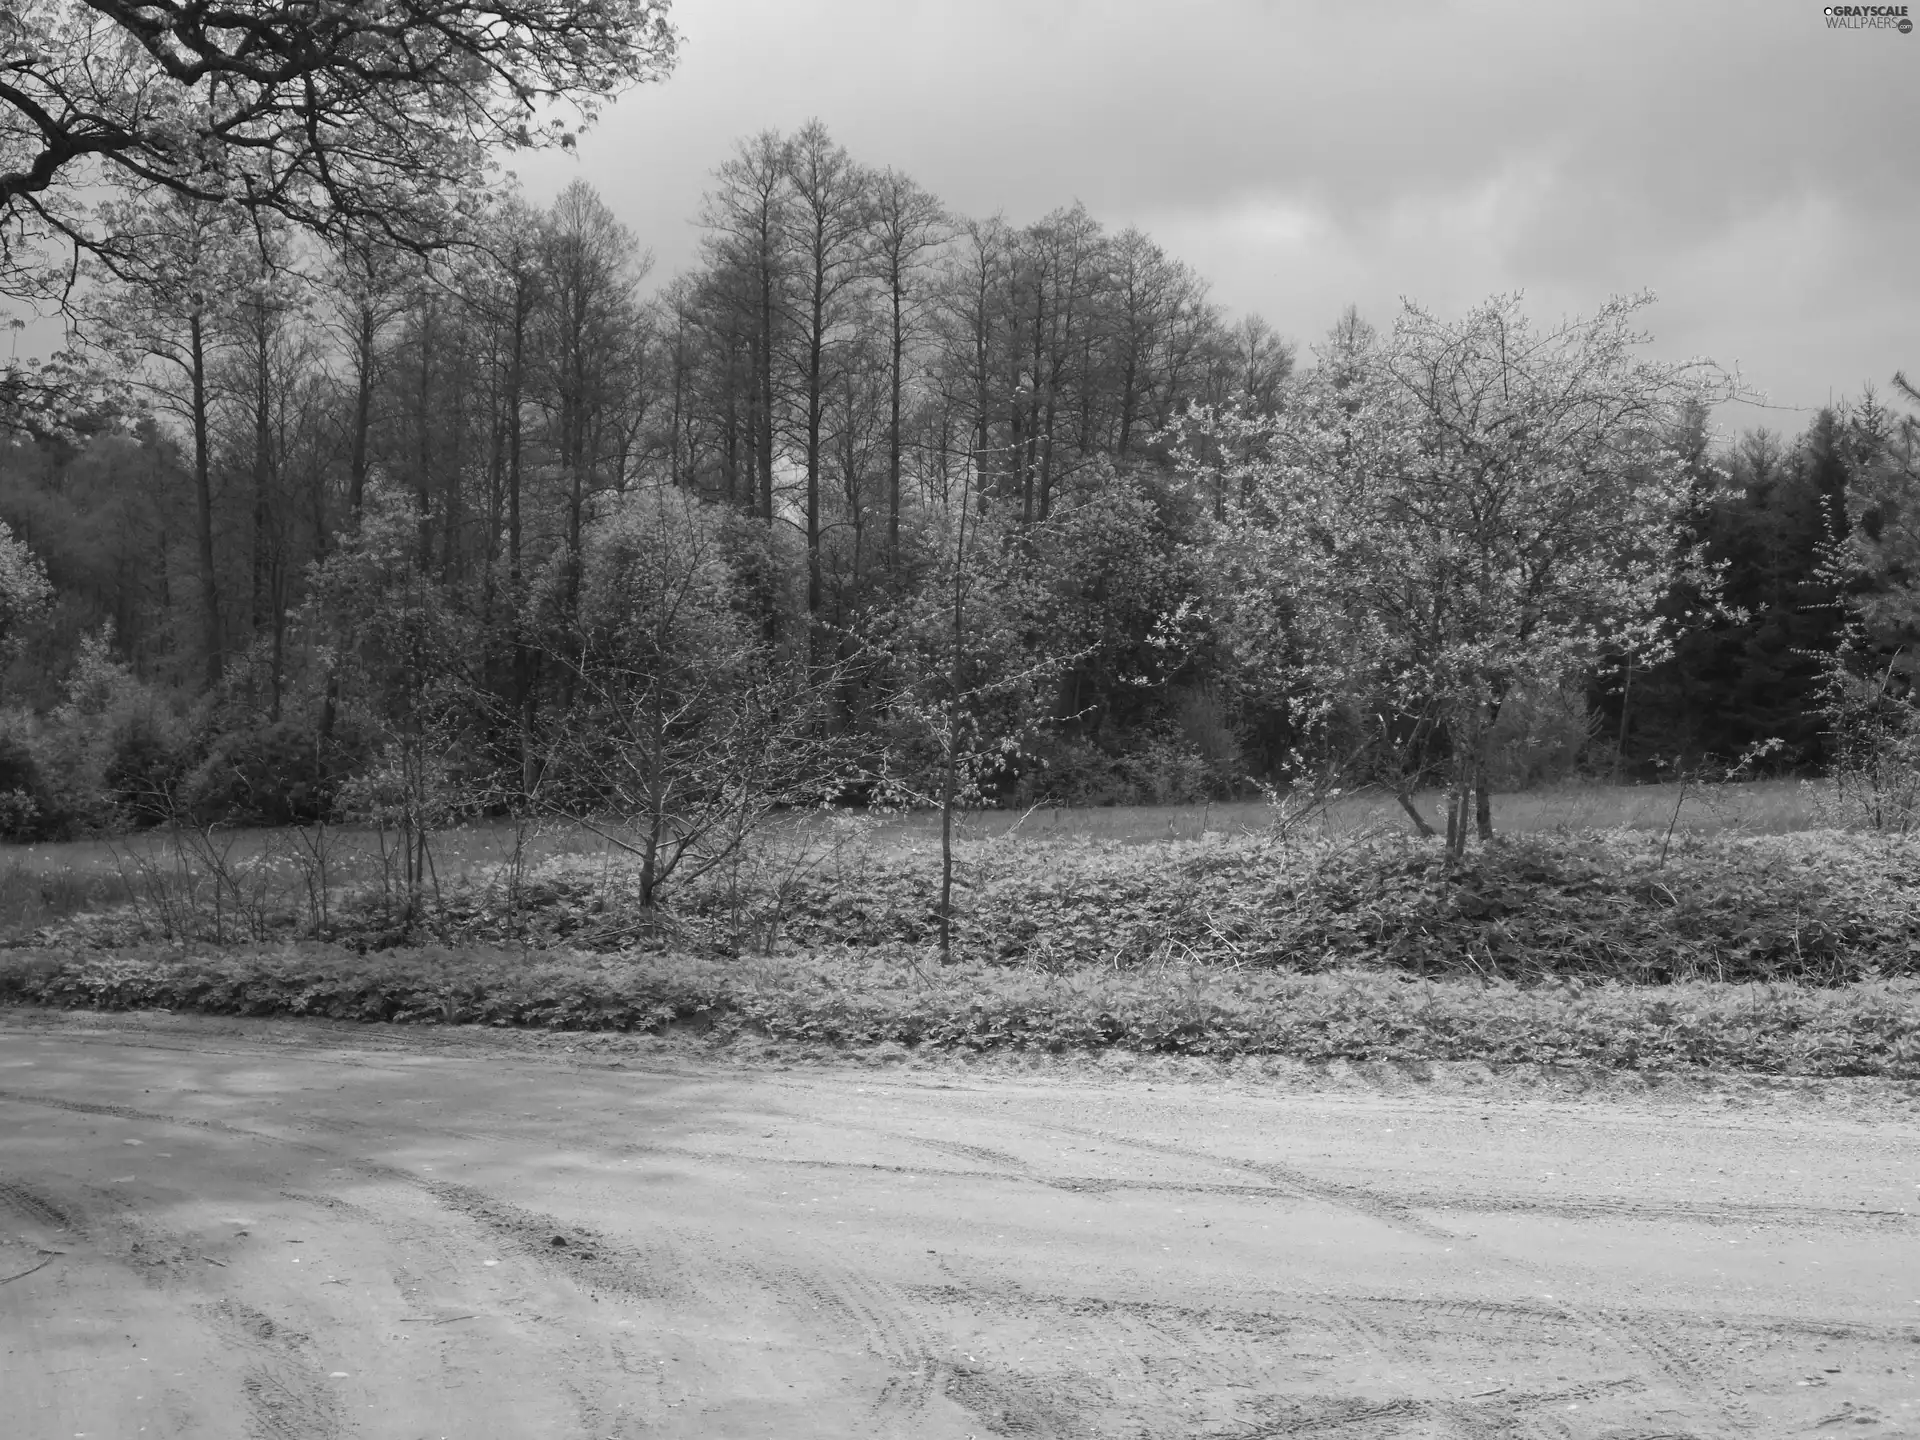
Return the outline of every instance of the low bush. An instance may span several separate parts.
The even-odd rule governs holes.
[[[24,715],[0,713],[0,842],[29,842],[59,830],[59,818],[48,815],[49,790],[28,740]]]
[[[890,1044],[945,1050],[1137,1051],[1210,1057],[1285,1056],[1307,1061],[1451,1061],[1640,1069],[1691,1067],[1785,1075],[1920,1077],[1920,981],[1871,981],[1830,988],[1696,982],[1653,988],[1576,982],[1526,987],[1507,981],[1430,981],[1349,968],[1309,974],[1194,969],[1058,975],[973,963],[927,971],[898,949],[725,961],[678,955],[622,956],[435,946],[365,955],[340,947],[308,944],[184,954],[149,947],[130,951],[18,950],[0,953],[0,1003],[112,1009],[161,1007],[221,1014],[656,1032],[686,1027],[718,1043],[746,1035],[840,1047]]]
[[[1237,756],[1220,736],[1204,731],[1205,711],[1196,703],[1195,735],[1174,724],[1154,727],[1130,738],[1126,746],[1110,748],[1089,737],[1066,735],[1047,736],[1033,744],[1007,797],[1018,806],[1046,803],[1077,808],[1138,805],[1157,806],[1198,804],[1232,797],[1249,789]]]
[[[227,733],[214,740],[205,758],[181,783],[181,799],[185,812],[201,823],[223,822],[254,826],[281,826],[305,824],[330,818],[338,789],[351,766],[365,760],[355,736],[343,744],[340,736],[324,747],[312,724],[281,720]]]

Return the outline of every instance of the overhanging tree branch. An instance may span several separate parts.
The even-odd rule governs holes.
[[[665,76],[674,64],[677,36],[668,22],[669,0],[330,0],[21,0],[0,14],[0,291],[34,293],[33,252],[43,243],[98,244],[87,223],[91,187],[128,183],[277,213],[296,225],[327,234],[366,228],[411,249],[442,244],[461,215],[460,188],[478,180],[496,150],[569,144],[602,103],[634,84]]]

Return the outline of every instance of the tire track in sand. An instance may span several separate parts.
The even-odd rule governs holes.
[[[83,1235],[86,1230],[74,1214],[39,1191],[19,1181],[0,1180],[0,1210],[9,1210],[48,1230]]]
[[[1075,1136],[1124,1149],[1258,1175],[1300,1199],[1313,1200],[1362,1215],[1418,1237],[1477,1250],[1473,1238],[1427,1220],[1397,1196],[1362,1186],[1321,1181],[1294,1167],[1221,1155],[1193,1147],[1058,1122],[1023,1118],[1015,1123],[1033,1129]],[[1658,1330],[1635,1317],[1571,1304],[1564,1305],[1564,1314],[1581,1325],[1594,1340],[1657,1371],[1692,1406],[1713,1413],[1723,1432],[1746,1434],[1756,1426],[1751,1408],[1704,1363],[1686,1328],[1675,1327],[1680,1333]],[[1482,1250],[1483,1262],[1537,1278],[1540,1269],[1525,1260]],[[1395,1340],[1387,1348],[1416,1363],[1418,1359]],[[1379,1333],[1369,1320],[1356,1319],[1363,1329]]]
[[[657,1260],[587,1228],[491,1196],[475,1188],[428,1177],[382,1162],[365,1160],[321,1144],[237,1126],[223,1121],[0,1089],[0,1100],[149,1123],[183,1126],[326,1158],[365,1177],[402,1184],[430,1195],[447,1208],[476,1221],[524,1255],[612,1292],[660,1299],[672,1289],[668,1269]],[[575,1237],[556,1247],[553,1236]]]
[[[323,1376],[309,1352],[309,1336],[278,1322],[259,1309],[230,1297],[196,1307],[197,1316],[231,1350],[247,1357],[238,1377],[248,1412],[249,1435],[256,1440],[323,1440],[339,1433],[341,1418],[336,1400],[322,1383]]]

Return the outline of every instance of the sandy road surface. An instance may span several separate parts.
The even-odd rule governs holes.
[[[1581,1096],[1461,1069],[1419,1083],[1395,1074],[1196,1081],[1062,1069],[1047,1074],[703,1063],[659,1044],[142,1017],[108,1019],[0,1012],[0,1435],[8,1440],[394,1437],[1292,1436],[1602,1437],[1920,1435],[1920,1102],[1903,1087],[1714,1085]]]

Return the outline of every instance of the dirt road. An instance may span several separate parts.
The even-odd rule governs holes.
[[[1636,1437],[1920,1434],[1920,1099],[1898,1085],[1621,1084],[1594,1095],[1464,1068],[1417,1079],[1393,1072],[1175,1078],[1081,1066],[1032,1075],[947,1068],[714,1064],[661,1043],[0,1011],[0,1435],[12,1440],[262,1437],[690,1437],[1283,1436]]]

